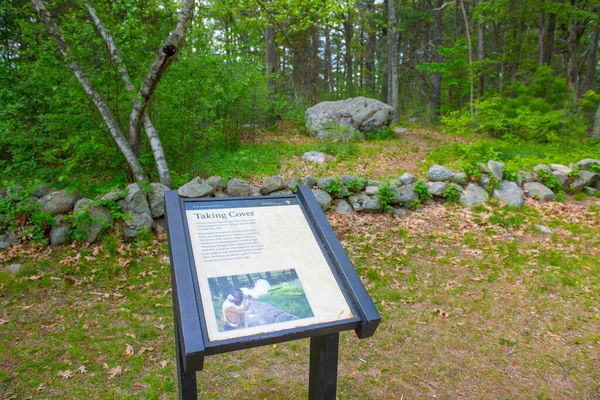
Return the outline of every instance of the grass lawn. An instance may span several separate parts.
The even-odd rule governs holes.
[[[398,219],[387,214],[345,216],[331,212],[326,213],[384,319],[374,337],[360,342],[351,331],[341,335],[338,387],[339,399],[509,399],[600,399],[600,206],[596,197],[581,200],[544,204],[529,200],[521,210],[511,210],[494,203],[467,209],[455,205],[431,204]],[[1,265],[19,262],[25,266],[16,277],[0,269],[0,399],[177,399],[168,252],[164,236],[125,245],[116,234],[109,234],[99,245],[40,249],[32,244],[20,244],[0,253]],[[309,340],[304,340],[206,358],[205,370],[198,373],[200,399],[298,399],[307,397]],[[292,157],[277,166],[287,177],[311,173],[391,176],[401,171],[423,172],[421,161],[432,162],[426,156],[439,145],[439,134],[425,133],[419,138],[355,145],[354,153],[336,154],[340,162],[317,167],[307,165]],[[312,139],[300,136],[289,141],[309,148]],[[548,226],[554,233],[541,233],[534,225]]]

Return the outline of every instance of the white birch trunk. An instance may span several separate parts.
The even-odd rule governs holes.
[[[129,142],[136,155],[141,151],[140,137],[140,132],[143,121],[143,116],[147,105],[153,94],[156,87],[170,64],[178,54],[182,46],[187,28],[187,23],[191,15],[194,5],[194,0],[184,0],[179,11],[178,21],[175,29],[167,39],[160,47],[157,52],[156,58],[151,66],[138,94],[138,101],[133,107],[130,115],[129,128]]]
[[[96,106],[100,113],[119,149],[124,156],[137,181],[148,179],[138,159],[122,133],[115,118],[110,109],[89,80],[78,63],[72,60],[68,53],[68,45],[64,39],[51,15],[40,0],[31,0],[33,6],[40,16],[44,24],[56,43],[59,50],[63,57],[67,62],[69,67],[78,80],[80,84]]]
[[[172,180],[160,138],[149,117],[144,112],[144,128],[148,137],[153,152],[159,175],[160,183],[170,188],[172,185]],[[88,11],[98,30],[108,47],[110,56],[113,61],[122,75],[122,79],[128,92],[133,92],[134,87],[126,67],[122,60],[121,56],[115,41],[105,28],[102,22],[97,16],[94,9],[88,4],[86,4]],[[139,104],[139,100],[133,97],[132,102],[133,107]]]

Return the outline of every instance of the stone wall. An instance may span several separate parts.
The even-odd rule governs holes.
[[[196,177],[178,189],[179,195],[187,198],[274,195],[293,194],[301,184],[310,187],[324,212],[332,210],[346,214],[359,213],[387,212],[393,215],[405,215],[408,209],[415,208],[433,201],[454,201],[468,207],[488,201],[490,197],[512,207],[522,207],[526,196],[542,201],[553,201],[563,193],[596,195],[600,194],[600,159],[584,159],[568,166],[556,164],[538,165],[531,171],[520,171],[517,175],[504,170],[503,163],[491,160],[486,164],[479,164],[476,171],[456,172],[439,165],[430,166],[426,179],[421,180],[412,174],[406,173],[394,179],[385,181],[349,176],[317,178],[310,176],[285,180],[278,176],[266,178],[258,188],[241,179],[226,180],[216,175],[205,180]],[[43,240],[54,246],[63,245],[74,239],[94,242],[117,222],[126,240],[132,240],[143,234],[163,230],[164,207],[164,191],[169,189],[158,183],[142,186],[134,182],[122,190],[115,190],[96,199],[83,199],[76,193],[53,189],[50,185],[41,185],[26,195],[20,187],[14,187],[1,194],[5,201],[13,202],[15,207],[41,211],[50,219]],[[15,223],[8,215],[0,214],[0,248],[7,248],[10,244],[23,239],[14,229]]]

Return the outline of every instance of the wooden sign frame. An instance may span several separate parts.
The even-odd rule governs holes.
[[[196,372],[203,369],[205,356],[310,337],[311,341],[309,399],[335,399],[337,376],[337,361],[339,332],[353,329],[361,340],[372,336],[380,322],[380,315],[311,191],[308,187],[300,187],[297,194],[291,195],[186,199],[180,197],[176,191],[165,191],[166,214],[171,265],[172,288],[179,389],[179,399],[197,399]],[[190,231],[198,232],[190,223],[188,210],[196,208],[203,210],[226,209],[258,203],[280,205],[291,204],[297,213],[298,206],[312,234],[308,241],[315,240],[318,245],[311,247],[320,252],[351,312],[342,318],[295,326],[281,324],[284,330],[270,325],[270,330],[218,340],[214,340],[214,329],[207,325],[214,325],[214,315],[212,310],[207,309],[207,297],[211,293],[201,293],[197,267],[202,268],[202,261],[198,257],[198,237],[190,237]]]

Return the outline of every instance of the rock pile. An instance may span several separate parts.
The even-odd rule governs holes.
[[[526,196],[542,201],[553,201],[558,193],[563,193],[597,195],[600,191],[600,159],[584,159],[573,165],[537,165],[533,172],[521,171],[517,174],[506,172],[503,163],[491,160],[486,164],[478,164],[478,171],[468,176],[462,172],[453,171],[441,165],[434,165],[429,168],[426,180],[420,180],[414,175],[407,173],[385,182],[348,175],[337,177],[330,176],[318,179],[310,176],[285,180],[278,176],[267,178],[258,188],[241,179],[226,180],[216,175],[205,180],[197,177],[178,188],[179,196],[188,198],[205,197],[227,197],[293,194],[300,185],[310,187],[323,211],[334,209],[345,214],[358,213],[372,213],[386,211],[396,215],[404,215],[407,209],[432,201],[456,201],[467,207],[486,202],[491,197],[509,206],[522,207]],[[93,243],[108,229],[115,224],[115,213],[120,214],[122,228],[126,240],[132,240],[145,233],[160,229],[160,220],[165,214],[164,193],[169,188],[157,183],[144,186],[133,182],[123,190],[114,190],[95,200],[82,198],[77,193],[54,189],[47,185],[40,186],[27,195],[21,187],[15,186],[0,195],[15,203],[16,208],[24,204],[32,210],[42,211],[52,219],[51,227],[47,233],[47,240],[52,245],[67,244],[73,237]],[[0,214],[0,250],[19,240],[12,220],[6,215]]]

